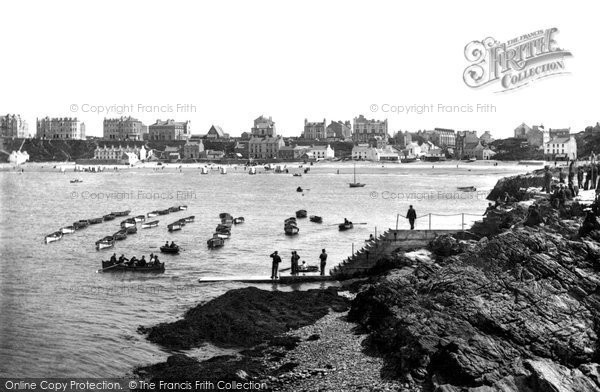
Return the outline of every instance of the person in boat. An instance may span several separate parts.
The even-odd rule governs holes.
[[[147,264],[146,259],[145,261],[145,256],[143,255],[141,259],[138,261],[137,265],[141,267],[145,267]]]
[[[350,223],[347,218],[344,218],[344,225],[348,225]]]
[[[409,221],[411,228],[410,230],[414,230],[414,224],[417,217],[416,210],[414,209],[412,205],[410,205],[408,210],[407,213],[406,217]]]
[[[300,272],[303,272],[307,270],[307,268],[306,261],[303,260],[301,264],[298,268],[299,273]]]
[[[169,248],[169,243],[167,240],[164,246],[165,248]]]
[[[300,187],[298,187],[297,190],[297,192],[301,192],[304,190]]]
[[[272,259],[272,272],[271,279],[277,279],[278,277],[278,273],[279,263],[281,263],[281,257],[279,256],[277,251],[274,251],[270,256]]]
[[[154,261],[154,255],[155,254],[151,253],[149,259],[149,264],[152,265]]]
[[[322,253],[319,255],[320,263],[320,274],[322,277],[325,273],[325,269],[327,257],[328,256],[325,249],[322,249]]]
[[[127,258],[126,259],[123,253],[119,258],[118,261],[119,264],[121,264],[129,260]]]
[[[169,246],[171,248],[176,248],[177,246],[174,242],[173,240]]]
[[[113,265],[117,263],[116,253],[113,253],[113,254],[110,259],[110,263]]]
[[[128,266],[136,266],[136,265],[138,261],[139,260],[135,257],[137,256],[132,256],[132,257],[127,263]]]
[[[152,264],[156,266],[160,265],[160,262],[157,254],[154,258],[154,263]]]

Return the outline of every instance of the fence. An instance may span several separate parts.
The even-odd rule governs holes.
[[[417,217],[415,224],[415,229],[420,230],[426,230],[443,229],[452,230],[456,229],[461,230],[465,230],[465,226],[470,227],[474,222],[483,218],[482,215],[466,213],[450,214],[442,214],[428,213]],[[399,222],[401,215],[397,213],[396,230],[399,230]],[[460,217],[460,219],[452,219]]]

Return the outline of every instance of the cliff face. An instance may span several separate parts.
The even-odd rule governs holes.
[[[546,224],[527,228],[522,224],[527,208],[516,204],[497,213],[499,221],[509,223],[478,241],[459,241],[451,237],[437,240],[432,248],[438,256],[435,262],[420,261],[408,269],[392,271],[375,282],[364,287],[352,304],[350,317],[371,332],[371,345],[382,353],[387,361],[385,372],[392,377],[412,378],[434,391],[600,391],[600,348],[599,344],[600,314],[600,232],[593,232],[584,238],[578,237],[583,211],[576,203],[559,213],[542,201],[540,211]]]

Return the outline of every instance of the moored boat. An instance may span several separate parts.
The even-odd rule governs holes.
[[[137,215],[139,216],[135,216],[134,219],[136,223],[143,222],[145,221],[145,216],[143,215]]]
[[[115,238],[112,236],[106,236],[100,240],[96,241],[95,245],[97,250],[100,250],[113,247],[115,242]]]
[[[157,210],[147,213],[147,217],[155,217],[159,215],[159,211],[155,211]]]
[[[121,228],[125,228],[134,227],[136,226],[136,222],[134,218],[128,218],[130,219],[123,220],[120,224]]]
[[[215,237],[216,237],[224,239],[229,239],[231,236],[231,234],[232,233],[223,231],[224,232],[217,232],[212,235]]]
[[[167,226],[169,232],[181,230],[183,226],[181,223],[182,222],[177,221],[177,222],[172,223],[168,225]]]
[[[307,216],[307,211],[305,210],[300,210],[296,211],[296,217],[299,218],[306,218]]]
[[[69,183],[82,183],[83,181],[84,180],[77,179],[73,179],[69,181],[71,182]]]
[[[322,217],[313,215],[309,217],[310,221],[313,222],[318,223],[322,223]]]
[[[212,237],[214,238],[210,238],[207,242],[208,247],[212,249],[215,248],[221,247],[223,246],[225,242],[223,238],[220,238],[216,235]]]
[[[124,228],[123,230],[119,230],[119,231],[113,234],[114,239],[117,240],[125,240],[127,237],[127,232]]]
[[[177,245],[173,247],[169,246],[162,246],[160,247],[160,251],[164,253],[176,254],[179,253],[180,248]]]
[[[231,214],[227,213],[220,213],[219,216],[220,219],[233,219],[233,216]]]
[[[244,217],[236,217],[238,218],[234,218],[233,223],[237,225],[237,224],[241,224],[245,222],[245,221]]]
[[[218,224],[215,230],[217,232],[230,232],[232,227],[224,224]]]
[[[133,226],[131,227],[129,227],[125,229],[127,234],[133,234],[137,233],[137,227]]]
[[[159,223],[159,221],[157,220],[153,221],[151,221],[142,223],[141,227],[143,228],[141,229],[152,228],[157,227]]]
[[[67,226],[60,229],[60,231],[64,234],[70,234],[74,232],[76,230],[74,226]]]
[[[148,264],[145,266],[131,266],[124,263],[118,264],[114,264],[109,261],[102,261],[102,272],[113,272],[117,271],[124,272],[164,272],[165,268],[165,263],[152,264]]]
[[[60,240],[63,236],[63,234],[61,231],[57,231],[55,232],[50,234],[45,237],[45,242],[46,244]]]
[[[292,224],[286,224],[284,227],[284,231],[286,235],[295,235],[299,233],[299,228],[296,226]]]
[[[166,210],[161,210],[157,211],[158,215],[165,215],[170,213],[171,212],[170,209],[164,209]]]
[[[178,207],[180,211],[186,210],[188,209],[187,205],[181,205],[179,206]]]
[[[103,216],[104,221],[108,221],[113,220],[115,219],[115,215],[111,213]]]
[[[77,230],[85,228],[89,226],[89,221],[87,220],[80,220],[73,223],[73,227]]]
[[[190,217],[186,217],[182,219],[187,223],[189,223],[194,222],[195,218],[195,216],[188,216]]]
[[[104,218],[102,217],[98,218],[93,218],[88,220],[89,222],[89,224],[98,224],[103,222],[104,220]]]
[[[123,211],[111,212],[111,214],[117,217],[124,216],[126,216],[130,214],[130,210],[127,210]]]
[[[456,188],[460,191],[467,192],[472,192],[476,191],[476,187],[472,186],[467,186],[465,187],[458,187]]]

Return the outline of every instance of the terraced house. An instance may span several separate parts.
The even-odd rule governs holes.
[[[327,138],[327,133],[326,118],[321,122],[309,122],[306,118],[304,122],[304,127],[303,138],[311,140],[323,140]]]

